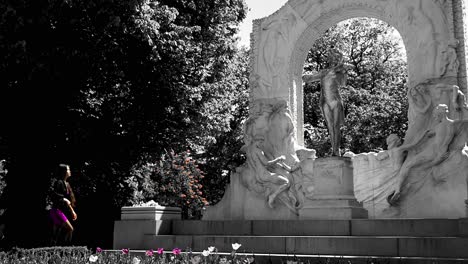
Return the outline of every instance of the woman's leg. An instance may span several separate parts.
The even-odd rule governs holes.
[[[51,226],[51,233],[50,242],[51,246],[56,246],[58,242],[59,237],[61,228],[61,226],[57,225],[52,223]]]
[[[67,220],[62,224],[61,229],[61,236],[63,244],[64,245],[69,245],[71,244],[72,236],[74,229],[69,220]]]

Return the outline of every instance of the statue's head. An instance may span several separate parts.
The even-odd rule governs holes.
[[[391,149],[400,145],[401,143],[401,139],[397,136],[399,135],[394,134],[390,134],[386,139],[387,148],[390,149]]]
[[[333,47],[329,49],[328,54],[328,63],[329,67],[335,66],[343,63],[344,60],[343,55],[339,50]]]

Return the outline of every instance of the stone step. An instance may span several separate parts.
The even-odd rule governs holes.
[[[361,220],[256,220],[250,221],[246,220],[238,221],[190,221],[174,220],[170,232],[164,234],[183,235],[253,235],[264,236],[268,235],[287,236],[382,236],[401,236],[424,237],[436,237],[440,236],[445,237],[460,236],[461,229],[460,225],[466,226],[466,221],[462,225],[460,219],[377,219],[367,220]]]
[[[211,246],[216,246],[220,252],[228,252],[232,250],[231,245],[239,242],[242,246],[239,252],[252,253],[287,254],[304,254],[323,255],[346,256],[369,256],[392,257],[418,257],[429,258],[433,257],[442,258],[468,258],[468,238],[454,237],[397,237],[383,236],[379,237],[361,236],[220,236],[198,235],[145,235],[140,248],[154,248],[161,247],[169,249],[176,247],[184,249],[189,248],[194,251],[201,251]]]

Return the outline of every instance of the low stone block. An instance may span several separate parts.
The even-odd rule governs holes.
[[[131,207],[133,206],[125,207],[121,207],[121,220],[160,220],[181,219],[181,209],[177,207],[169,207],[157,205],[158,206],[139,206]]]
[[[170,234],[171,230],[171,220],[124,220],[122,221],[115,221],[114,226],[114,232],[113,247],[114,249],[129,248],[141,248],[143,245],[143,240],[145,235],[165,235]]]

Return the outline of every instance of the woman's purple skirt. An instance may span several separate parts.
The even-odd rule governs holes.
[[[68,220],[64,213],[60,210],[56,208],[51,208],[49,212],[49,216],[51,220],[54,225],[61,225],[67,221],[69,221]]]

